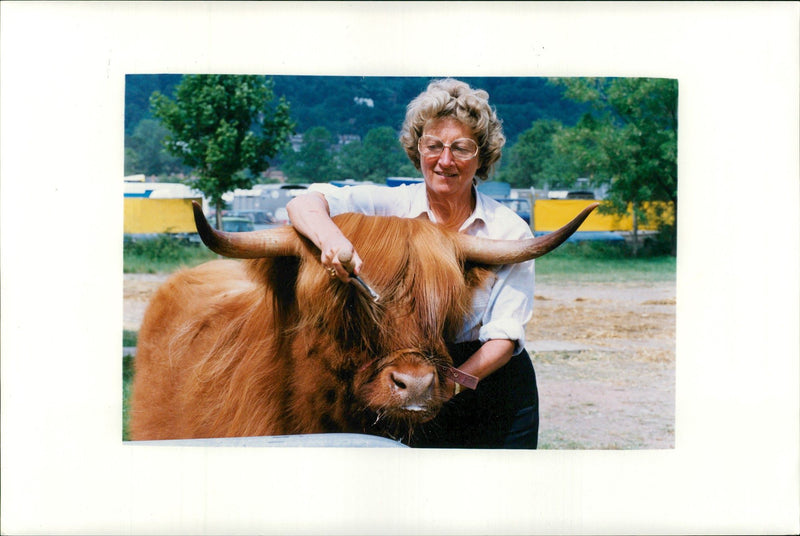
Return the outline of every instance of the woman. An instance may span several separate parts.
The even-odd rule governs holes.
[[[425,218],[460,232],[482,237],[500,239],[522,239],[532,236],[529,226],[511,210],[476,190],[477,178],[486,179],[500,156],[505,140],[500,122],[490,105],[486,91],[473,89],[461,81],[446,79],[432,82],[427,89],[409,104],[400,140],[411,160],[424,176],[424,183],[391,188],[380,186],[359,186],[325,190],[318,189],[292,200],[287,207],[292,224],[321,250],[321,263],[343,281],[349,281],[349,273],[339,260],[339,253],[345,251],[353,264],[353,274],[359,275],[362,262],[352,245],[331,220],[331,215],[347,212]],[[534,280],[534,261],[499,267],[488,287],[477,291],[473,301],[473,311],[450,350],[456,367],[480,379],[477,389],[461,391],[451,399],[436,418],[415,430],[411,443],[415,446],[501,448],[536,448],[538,433],[538,395],[532,363],[524,347],[524,328],[532,312]]]

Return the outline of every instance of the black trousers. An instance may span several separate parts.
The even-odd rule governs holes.
[[[527,352],[523,351],[520,355],[513,356],[507,364],[480,382],[476,390],[465,389],[446,403],[439,414],[433,420],[416,427],[409,443],[414,447],[445,448],[480,448],[533,449],[537,448],[539,420],[538,392],[533,364]],[[457,368],[480,347],[481,343],[477,341],[455,345],[449,349]]]

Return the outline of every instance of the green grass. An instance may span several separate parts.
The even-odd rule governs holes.
[[[549,256],[536,260],[536,281],[545,283],[592,282],[604,283],[627,282],[675,282],[676,265],[674,257],[659,257],[644,259],[598,259],[576,258],[561,258]]]
[[[676,275],[676,258],[671,256],[649,256],[631,257],[625,249],[601,243],[569,243],[536,260],[536,282],[553,283],[584,282],[674,282]]]
[[[201,244],[191,243],[166,235],[162,235],[151,239],[134,241],[126,238],[123,245],[123,273],[169,273],[185,266],[191,267],[216,258],[218,256]]]
[[[128,428],[130,396],[134,371],[134,356],[127,355],[123,357],[123,424],[122,437],[123,441],[129,440],[129,426]]]
[[[123,440],[129,440],[128,420],[129,412],[129,402],[134,371],[134,357],[130,355],[123,355],[123,364],[122,368],[123,378]],[[135,347],[138,341],[138,331],[123,330],[122,341],[124,347]]]
[[[138,341],[138,331],[123,330],[123,347],[135,347]]]

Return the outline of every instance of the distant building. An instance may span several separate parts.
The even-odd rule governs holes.
[[[361,97],[354,97],[354,102],[358,105],[363,105],[368,107],[369,108],[374,108],[374,103],[373,99],[369,98]]]
[[[297,134],[290,136],[290,142],[293,152],[299,152],[304,142],[303,134]]]
[[[357,135],[351,134],[345,134],[343,135],[338,135],[338,144],[342,146],[346,145],[352,142],[357,142],[361,141],[361,137]]]

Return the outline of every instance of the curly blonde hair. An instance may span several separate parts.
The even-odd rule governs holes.
[[[451,78],[432,80],[426,90],[409,103],[400,136],[400,141],[410,159],[417,169],[421,170],[418,141],[429,121],[445,117],[454,117],[472,130],[479,146],[479,165],[475,176],[486,180],[499,159],[506,139],[502,131],[502,123],[498,118],[494,109],[489,104],[487,91],[471,88],[467,83]]]

